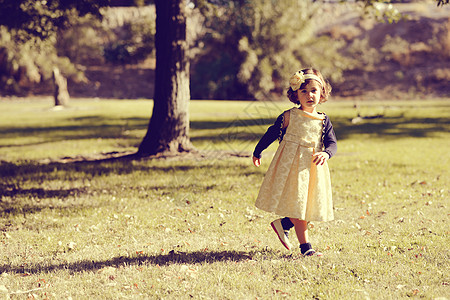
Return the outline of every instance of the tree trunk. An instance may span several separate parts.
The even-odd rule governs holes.
[[[67,87],[67,82],[66,78],[62,75],[57,67],[54,67],[53,70],[54,92],[55,107],[56,106],[66,106],[68,103],[70,98]]]
[[[184,0],[156,0],[156,35],[155,39],[156,59],[154,104],[152,116],[149,123],[146,135],[141,143],[137,154],[142,156],[153,155],[163,152],[180,152],[192,150],[192,145],[189,138],[189,102],[190,98],[189,81],[189,64],[187,53],[188,46],[186,36],[186,9]]]

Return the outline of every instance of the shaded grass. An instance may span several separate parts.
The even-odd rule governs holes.
[[[262,168],[253,168],[249,157],[218,157],[130,161],[125,160],[69,162],[64,163],[50,160],[67,156],[88,156],[100,152],[133,150],[145,133],[151,103],[147,101],[74,101],[72,109],[64,111],[48,111],[48,102],[1,102],[0,135],[0,216],[0,288],[0,293],[26,297],[30,294],[36,298],[163,298],[176,299],[197,298],[220,299],[280,298],[349,299],[371,298],[390,299],[417,297],[429,299],[448,296],[448,208],[449,164],[447,150],[450,145],[448,125],[449,106],[446,101],[427,102],[427,107],[417,102],[367,103],[367,114],[384,112],[387,118],[368,120],[356,125],[349,121],[356,115],[351,102],[327,103],[324,108],[334,123],[339,140],[339,154],[330,161],[336,218],[333,222],[311,224],[311,238],[314,246],[326,254],[323,258],[302,258],[296,248],[292,253],[284,251],[268,225],[274,217],[254,208],[254,200],[276,144],[264,153]],[[280,112],[291,106],[287,103],[206,102],[191,103],[192,137],[196,147],[214,155],[216,150],[251,151],[257,140]]]

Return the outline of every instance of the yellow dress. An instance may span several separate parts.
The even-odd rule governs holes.
[[[322,135],[324,115],[307,113],[297,108],[292,108],[289,112],[291,117],[283,139],[276,152],[265,176],[255,204],[260,209],[285,217],[296,218],[307,221],[329,221],[334,219],[330,175],[327,163],[317,166],[312,162],[312,155],[317,152],[322,151]]]

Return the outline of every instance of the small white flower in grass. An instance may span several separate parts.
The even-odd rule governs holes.
[[[72,250],[76,247],[76,243],[74,242],[69,242],[68,245],[67,244],[69,250]]]
[[[107,275],[115,275],[116,273],[116,268],[115,268],[111,266],[107,266],[109,267],[104,267],[98,270],[97,272],[100,273]]]
[[[183,264],[180,268],[180,272],[188,272],[186,271],[190,268],[188,266],[184,265]]]
[[[184,273],[189,276],[196,279],[198,270],[192,267],[190,267],[186,265],[182,265],[180,268],[180,273]]]

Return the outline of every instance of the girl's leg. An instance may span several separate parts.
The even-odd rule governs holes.
[[[281,221],[282,226],[285,231],[289,231],[293,226],[294,228],[294,224],[291,221],[289,217],[284,217]]]
[[[308,223],[307,221],[291,218],[290,217],[291,222],[295,225],[294,226],[298,240],[299,240],[300,244],[304,244],[309,242],[308,233],[308,226],[307,228]]]
[[[311,256],[313,255],[318,256],[322,256],[322,253],[318,252],[314,250],[309,242],[308,231],[308,223],[307,221],[291,218],[291,221],[294,225],[295,230],[297,235],[297,237],[300,243],[300,248],[302,255],[307,256]]]

